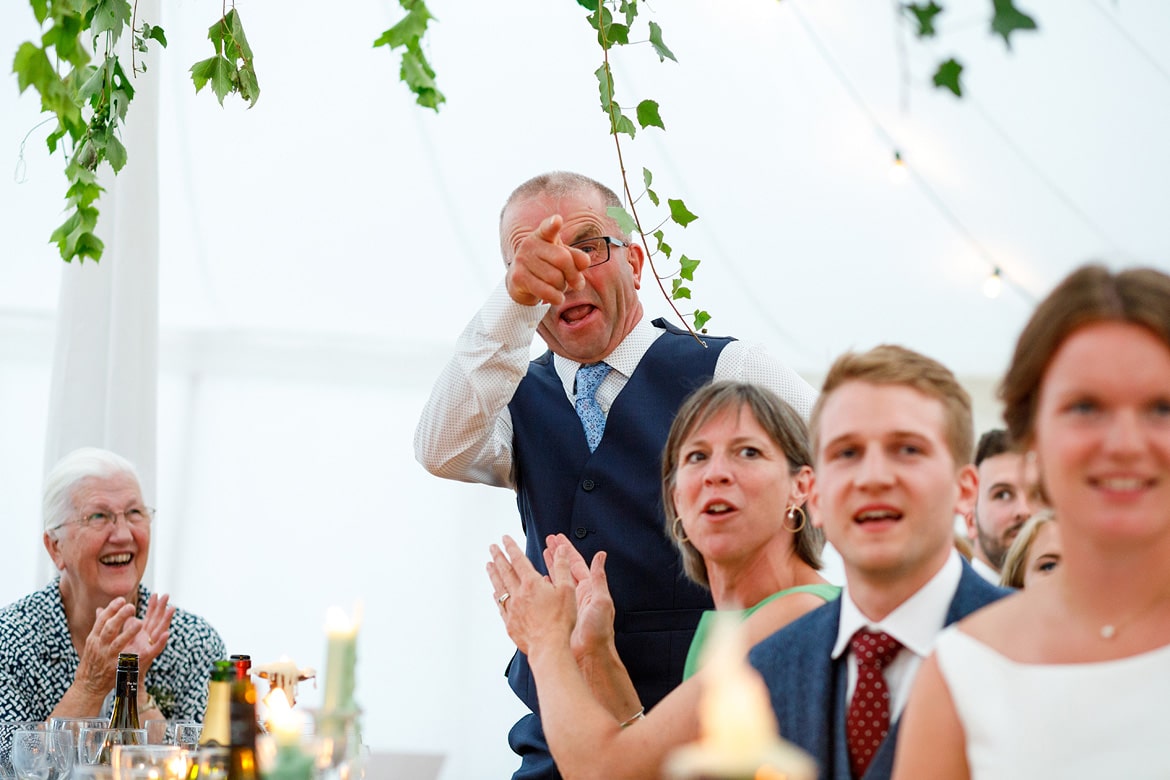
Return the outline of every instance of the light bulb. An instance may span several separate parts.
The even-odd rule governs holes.
[[[996,267],[983,283],[983,292],[988,298],[993,299],[997,298],[1000,294],[1002,290],[1002,277],[1000,269]]]
[[[908,177],[908,172],[904,161],[899,151],[895,151],[893,162],[889,171],[889,175],[890,181],[894,184],[899,185],[905,182]]]

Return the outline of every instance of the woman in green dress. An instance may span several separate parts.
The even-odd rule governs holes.
[[[841,592],[818,574],[823,536],[808,520],[804,504],[814,482],[807,429],[799,415],[769,391],[741,382],[718,382],[697,390],[680,408],[664,448],[662,488],[667,530],[678,545],[688,576],[710,589],[718,612],[735,611],[741,615],[748,648]],[[603,552],[587,565],[565,537],[550,537],[545,557],[552,578],[540,577],[511,538],[505,538],[503,549],[494,546],[488,569],[509,635],[528,656],[536,678],[546,738],[561,773],[567,777],[656,777],[669,751],[699,736],[698,702],[702,671],[695,676],[709,620],[706,615],[690,651],[687,679],[645,716],[613,645],[612,606],[605,580]]]

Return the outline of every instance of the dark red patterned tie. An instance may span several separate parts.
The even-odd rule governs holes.
[[[883,670],[902,648],[901,643],[884,632],[872,632],[862,628],[851,638],[851,650],[858,663],[858,675],[856,687],[847,713],[846,731],[853,778],[862,778],[890,729],[890,694],[883,675]]]

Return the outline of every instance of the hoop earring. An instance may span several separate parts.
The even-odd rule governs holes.
[[[787,510],[786,514],[787,520],[795,520],[797,513],[800,517],[800,522],[795,528],[791,528],[782,522],[782,527],[787,531],[793,534],[797,534],[803,530],[807,523],[807,516],[802,507],[794,505]]]
[[[684,544],[689,542],[689,538],[685,535],[685,529],[682,529],[682,524],[681,517],[677,516],[672,526],[672,534],[677,542]]]

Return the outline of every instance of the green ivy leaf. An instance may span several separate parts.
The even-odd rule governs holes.
[[[928,4],[908,3],[903,5],[903,9],[915,20],[917,27],[915,35],[920,38],[934,37],[937,32],[934,23],[935,17],[944,10],[932,0]]]
[[[110,59],[106,59],[101,66],[89,67],[87,66],[84,71],[90,74],[78,89],[77,93],[77,97],[80,102],[85,102],[98,93],[102,91],[106,80],[106,68]]]
[[[961,98],[962,92],[960,78],[963,68],[961,64],[953,58],[952,58],[940,64],[936,72],[933,77],[933,84],[937,87],[949,89],[955,95]]]
[[[684,228],[689,224],[699,218],[689,211],[681,199],[668,199],[668,203],[671,213],[671,219]]]
[[[671,246],[665,243],[663,230],[657,230],[652,234],[657,242],[657,251],[661,252],[668,258],[671,256],[672,250]]]
[[[701,331],[707,323],[711,320],[711,315],[707,312],[703,310],[696,310],[693,315],[694,319],[693,327],[697,330]]]
[[[650,126],[655,126],[665,130],[665,128],[659,113],[659,105],[655,100],[646,99],[639,103],[636,110],[638,121],[642,128],[646,128]]]
[[[30,4],[33,10],[36,19],[39,25],[42,25],[47,17],[48,13],[48,4],[47,0],[31,0]]]
[[[629,42],[629,27],[622,24],[611,23],[605,25],[604,29],[605,33],[605,38],[603,47],[607,50],[615,45],[627,45]],[[602,44],[602,36],[599,30],[598,37],[599,46]]]
[[[440,104],[445,102],[445,96],[438,90],[434,77],[434,73],[422,52],[416,45],[412,44],[402,55],[402,63],[400,71],[400,79],[405,82],[416,96],[416,102],[420,105],[437,111]]]
[[[60,79],[43,49],[30,42],[24,42],[19,47],[14,58],[12,72],[17,75],[19,92],[23,93],[29,86],[36,86],[38,90],[43,92],[42,87]]]
[[[584,8],[590,11],[595,13],[598,9],[598,0],[577,0],[578,4]]]
[[[685,254],[680,257],[680,269],[679,274],[681,278],[689,281],[693,281],[694,272],[700,264],[700,260],[688,258]]]
[[[661,62],[668,58],[677,63],[677,59],[670,49],[664,43],[662,37],[662,32],[660,26],[651,20],[649,23],[649,40],[656,53],[657,53]]]
[[[612,127],[612,132],[617,133],[627,133],[632,140],[636,134],[636,127],[630,119],[618,110],[616,117],[616,122]]]
[[[373,47],[388,46],[392,49],[405,46],[417,41],[425,34],[428,23],[433,18],[424,3],[419,3],[410,9],[406,16],[388,30],[384,31],[374,43]]]
[[[604,63],[594,72],[598,82],[600,100],[602,111],[608,114],[612,100],[612,81]]]
[[[636,0],[621,0],[619,8],[619,12],[625,16],[625,23],[627,27],[632,26],[637,16],[637,4]]]
[[[232,8],[224,18],[230,30],[232,39],[237,49],[233,54],[235,59],[241,59],[251,62],[253,58],[253,53],[247,41],[240,16],[236,9]],[[224,51],[225,55],[229,53]]]
[[[146,39],[152,39],[158,41],[163,48],[167,48],[167,41],[163,28],[156,25],[148,25],[144,23],[145,28],[143,37]]]
[[[57,57],[66,61],[75,67],[81,67],[89,61],[90,57],[81,41],[81,37],[84,21],[80,14],[74,13],[59,13],[55,7],[54,11],[53,26],[42,35],[42,44],[46,50],[51,47],[55,50]]]
[[[224,97],[233,89],[233,79],[236,73],[236,69],[228,60],[221,56],[215,56],[195,63],[190,69],[197,94],[209,81],[222,107]]]
[[[105,157],[115,172],[120,172],[126,163],[127,159],[127,153],[125,147],[118,138],[111,133],[107,141],[105,149]]]
[[[97,0],[92,9],[92,19],[90,25],[90,30],[95,37],[103,33],[108,32],[114,42],[118,40],[124,27],[130,24],[132,13],[131,4],[126,0]]]
[[[1003,36],[1007,49],[1011,48],[1010,34],[1018,30],[1037,30],[1037,24],[1032,17],[1018,9],[1012,0],[993,0],[994,14],[991,24],[991,31]]]
[[[637,223],[627,210],[620,206],[609,206],[607,209],[607,215],[614,220],[621,232],[625,235],[631,235],[637,233]]]
[[[688,287],[682,286],[682,280],[677,278],[672,280],[672,288],[671,297],[676,300],[681,299],[691,299],[691,291]]]

